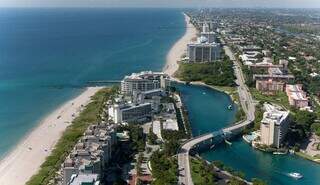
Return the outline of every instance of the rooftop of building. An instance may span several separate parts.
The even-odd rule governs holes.
[[[287,84],[286,86],[286,90],[292,92],[299,92],[304,91],[302,89],[302,85],[300,84],[293,85]]]
[[[166,130],[179,130],[178,124],[176,119],[168,119],[164,122],[163,123],[163,129]]]
[[[133,79],[137,80],[142,79],[140,80],[147,79],[148,77],[157,76],[163,76],[168,77],[168,75],[163,72],[159,72],[147,71],[143,71],[139,73],[133,73],[130,75],[124,77],[124,79]]]
[[[265,102],[264,107],[265,111],[263,115],[262,123],[274,123],[278,125],[281,125],[285,119],[289,116],[289,111],[278,110],[280,108],[273,105],[266,103]]]
[[[273,68],[269,68],[268,70],[268,73],[271,75],[282,75],[283,73],[281,69],[277,67]]]
[[[98,179],[98,174],[76,174],[72,176],[69,185],[99,185],[100,183]]]
[[[102,148],[108,145],[112,146],[111,145],[111,139],[112,139],[110,135],[115,132],[115,129],[116,125],[112,124],[98,124],[96,125],[92,125],[88,127],[84,134],[78,142],[74,147],[70,154],[66,159],[64,163],[64,167],[74,167],[80,169],[82,169],[88,166],[91,166],[93,163],[100,162],[100,157],[105,154]]]

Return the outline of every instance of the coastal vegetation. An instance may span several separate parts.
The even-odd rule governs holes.
[[[153,178],[155,178],[155,180],[151,183],[154,185],[167,185],[176,184],[178,180],[177,178],[178,168],[178,164],[177,159],[175,156],[180,146],[180,140],[186,138],[186,134],[181,130],[177,131],[166,130],[162,130],[162,136],[164,140],[164,142],[162,146],[163,149],[157,151],[153,153],[150,159],[152,171]]]
[[[190,159],[191,172],[193,183],[196,185],[212,185],[216,184],[215,182],[217,179],[217,173],[216,175],[214,171],[214,167],[212,164],[208,164],[203,160],[192,158]]]
[[[125,130],[129,131],[130,143],[131,146],[129,147],[135,152],[143,152],[145,150],[146,142],[146,136],[143,132],[143,128],[140,125],[130,124],[126,126],[125,125],[124,130]]]
[[[152,175],[155,180],[152,183],[152,185],[168,185],[175,184],[177,183],[178,163],[176,158],[163,151],[158,150],[153,153],[150,159],[152,170]]]
[[[229,166],[226,166],[223,162],[219,161],[213,161],[212,163],[218,168],[220,169],[228,172],[234,176],[239,177],[243,179],[245,178],[245,174],[243,172],[234,170],[234,169]]]
[[[234,83],[235,78],[233,70],[233,63],[229,60],[225,60],[217,62],[205,63],[183,63],[179,65],[179,69],[177,73],[177,77],[181,80],[188,82],[197,81],[201,81],[208,85],[223,86],[235,86],[235,81]]]
[[[95,94],[92,98],[92,102],[88,104],[78,117],[74,119],[71,125],[66,129],[61,137],[50,155],[46,158],[45,162],[41,165],[40,169],[37,174],[33,175],[30,180],[25,184],[30,185],[47,185],[54,177],[61,166],[61,165],[80,137],[82,136],[84,132],[90,124],[96,123],[101,121],[101,115],[103,111],[104,104],[108,98],[117,92],[117,87],[107,88],[102,89]]]
[[[153,132],[152,128],[150,126],[149,132],[147,136],[147,138],[148,144],[153,145],[157,144],[157,139],[158,139],[157,135]]]
[[[311,112],[298,110],[292,116],[292,122],[288,133],[287,138],[289,145],[294,146],[294,148],[297,152],[300,147],[301,142],[305,140],[308,136],[309,137],[312,131],[317,131],[319,128],[319,123],[315,123],[317,116],[316,114]]]

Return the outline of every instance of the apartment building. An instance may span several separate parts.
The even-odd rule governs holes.
[[[302,85],[300,84],[296,84],[298,85],[286,85],[286,92],[288,97],[289,103],[290,105],[295,107],[298,108],[303,108],[308,107],[309,101],[306,95],[306,91],[305,93],[302,89]]]
[[[125,76],[123,80],[121,82],[121,93],[125,95],[132,95],[134,91],[142,92],[160,88],[164,89],[170,85],[170,80],[168,75],[162,72],[142,71],[144,72],[137,73],[133,73],[129,76]]]
[[[265,112],[264,112],[260,127],[261,135],[261,144],[273,147],[279,148],[281,145],[287,133],[289,126],[290,122],[289,115],[289,111],[283,111],[277,110],[279,109],[274,106],[266,103],[264,105]]]

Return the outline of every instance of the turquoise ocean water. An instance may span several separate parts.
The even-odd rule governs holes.
[[[172,9],[0,9],[0,149],[0,156],[2,157],[45,116],[64,102],[82,92],[86,82],[93,80],[118,80],[128,73],[144,70],[161,70],[164,64],[165,57],[172,44],[184,34],[184,20],[180,10]],[[273,185],[293,185],[297,184],[314,185],[320,184],[320,166],[308,161],[291,156],[274,156],[255,151],[239,139],[231,146],[221,146],[200,155],[209,160],[221,160],[231,167],[245,172],[248,178],[259,177],[266,180]],[[179,86],[190,115],[193,134],[197,135],[224,127],[233,121],[235,112],[226,110],[227,106],[231,103],[229,97],[224,94],[204,87],[194,86]],[[306,177],[302,180],[296,181],[286,176],[286,172],[299,171]]]
[[[161,70],[164,64],[165,57],[172,44],[184,34],[184,20],[181,11],[157,9],[33,9],[0,9],[0,137],[0,156],[4,155],[13,146],[45,116],[64,102],[80,93],[87,82],[93,80],[118,80],[127,74],[143,70]]]

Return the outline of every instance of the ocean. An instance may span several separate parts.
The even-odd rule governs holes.
[[[90,81],[99,80],[120,80],[124,75],[143,70],[150,70],[161,71],[168,51],[174,42],[184,34],[184,18],[181,11],[168,9],[76,9],[0,9],[0,16],[0,148],[0,158],[11,149],[48,114],[69,99],[76,96],[83,91],[83,87]]]
[[[151,70],[160,71],[164,65],[166,56],[170,48],[183,34],[185,30],[184,18],[180,9],[77,9],[0,9],[0,154],[1,158],[9,151],[48,114],[66,101],[82,92],[88,81],[103,80],[120,80],[124,75],[143,70]],[[221,145],[200,155],[208,160],[220,160],[233,168],[244,172],[249,180],[253,177],[258,177],[267,181],[269,185],[320,185],[320,165],[294,156],[274,156],[253,149],[239,138],[230,146]],[[229,111],[226,107],[232,102],[226,94],[202,86],[178,86],[182,93],[184,102],[189,112],[193,135],[219,130],[234,121],[235,110]],[[286,175],[294,170],[303,174],[304,178],[300,180],[294,180]]]

